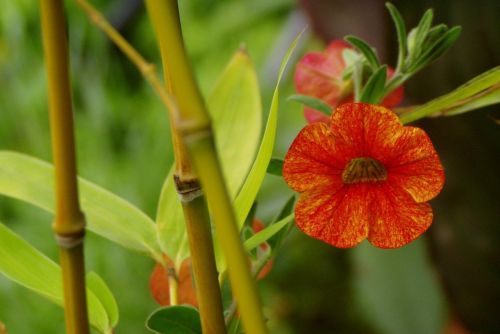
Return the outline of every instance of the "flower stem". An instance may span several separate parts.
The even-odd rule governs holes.
[[[178,282],[178,278],[175,271],[175,268],[167,267],[167,278],[169,286],[169,302],[171,306],[179,305],[178,304],[178,290],[179,286]]]
[[[217,158],[212,130],[208,113],[194,78],[184,47],[181,30],[177,2],[173,0],[158,1],[152,0],[147,0],[146,3],[159,41],[165,68],[168,72],[173,93],[179,104],[179,110],[170,110],[175,113],[173,118],[175,126],[180,133],[189,153],[190,160],[194,165],[208,199],[217,232],[228,266],[229,274],[234,294],[237,299],[246,333],[253,334],[267,334],[255,282],[251,276],[248,259],[240,239],[235,216],[231,203],[231,199],[225,186],[220,164]]]
[[[67,333],[72,334],[89,333],[89,327],[87,310],[83,248],[83,244],[85,229],[85,220],[79,206],[76,169],[72,107],[68,68],[68,50],[66,24],[62,0],[40,0],[41,10],[41,18],[43,41],[48,81],[49,104],[53,154],[55,169],[55,177],[56,211],[53,228],[60,247],[60,257],[64,294],[64,304]]]

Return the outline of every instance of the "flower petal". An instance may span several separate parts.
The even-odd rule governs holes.
[[[285,180],[291,188],[298,192],[302,192],[320,187],[327,187],[334,192],[342,186],[341,174],[345,163],[342,159],[342,155],[337,155],[335,149],[331,133],[327,124],[321,122],[310,124],[303,128],[294,141],[289,149],[284,161],[283,174]]]
[[[297,226],[308,235],[339,248],[347,248],[355,246],[367,237],[368,233],[369,213],[368,202],[366,197],[368,188],[366,184],[357,184],[359,185],[347,186],[342,188],[336,192],[332,192],[325,188],[318,191],[309,192],[301,196],[295,208],[295,218]]]
[[[321,53],[310,53],[305,55],[297,65],[294,79],[297,92],[301,94],[315,97],[323,100],[330,105],[336,105],[340,96],[343,84],[340,76],[344,66],[339,68],[340,62]]]
[[[392,185],[396,185],[407,191],[413,198],[417,202],[423,202],[428,201],[436,196],[441,191],[444,184],[444,171],[438,156],[431,141],[425,132],[421,129],[414,127],[404,127],[402,134],[395,143],[391,157],[385,163],[388,173],[388,180]]]
[[[393,186],[386,182],[373,186],[370,192],[370,222],[368,240],[375,246],[381,248],[397,248],[409,243],[415,239],[428,229],[432,222],[433,216],[431,206],[427,203],[416,203],[408,193],[403,190]]]
[[[343,152],[350,152],[350,158],[359,157],[370,157],[384,163],[384,157],[391,153],[393,149],[395,140],[401,135],[403,128],[397,116],[390,110],[382,106],[363,103],[346,103],[339,106],[332,116],[331,123],[331,129],[336,142],[338,146],[344,146]]]

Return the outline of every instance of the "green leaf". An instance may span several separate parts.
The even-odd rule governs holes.
[[[320,99],[314,97],[303,95],[292,95],[287,98],[288,101],[293,101],[301,103],[305,105],[306,106],[319,111],[323,113],[328,116],[331,116],[332,112],[332,109],[327,103]]]
[[[383,65],[376,70],[369,79],[366,84],[361,94],[360,101],[361,102],[376,104],[380,102],[384,94],[385,84],[387,76],[387,65]]]
[[[267,173],[272,175],[281,176],[282,176],[282,173],[284,161],[282,159],[276,158],[272,158],[269,163],[267,170]]]
[[[362,85],[363,73],[363,69],[362,62],[360,61],[356,61],[352,66],[352,78],[353,82],[354,98],[355,102],[359,102],[360,101]]]
[[[387,9],[388,9],[396,28],[398,41],[398,60],[397,65],[396,72],[398,72],[403,68],[406,56],[407,44],[407,40],[406,29],[404,21],[400,13],[394,5],[388,2],[386,4]]]
[[[202,334],[200,318],[198,311],[194,307],[189,306],[178,305],[180,306],[175,306],[160,308],[151,314],[146,323],[147,328],[155,333],[168,334]]]
[[[63,306],[63,293],[61,269],[57,264],[36,249],[1,223],[0,224],[0,272],[11,280],[39,294],[60,306]],[[110,303],[114,299],[112,295],[105,296],[106,302],[101,302],[94,292],[94,290],[87,283],[87,300],[90,324],[101,333],[110,333],[114,324],[109,320],[114,316],[116,320],[118,316],[116,309],[116,314],[108,314],[106,308],[102,305]]]
[[[426,49],[433,44],[440,38],[442,37],[445,32],[449,29],[447,25],[445,24],[438,24],[430,29],[423,43],[422,48],[422,49]]]
[[[251,167],[259,142],[262,112],[258,82],[254,67],[245,51],[239,50],[234,55],[224,70],[208,100],[208,107],[212,118],[218,152],[219,152],[225,178],[231,194],[235,197]],[[163,252],[169,256],[177,266],[189,255],[189,247],[182,208],[173,180],[174,167],[173,166],[164,183],[160,197],[156,218],[159,241]]]
[[[156,225],[160,246],[164,254],[170,257],[174,263],[176,268],[180,268],[182,261],[189,256],[189,247],[182,207],[176,189],[174,181],[174,170],[175,166],[172,166],[164,182],[161,192],[157,212]]]
[[[431,27],[432,22],[433,18],[433,13],[432,9],[428,9],[424,14],[421,19],[415,31],[415,36],[414,49],[409,48],[410,59],[418,57],[423,49],[424,42]]]
[[[93,232],[127,248],[149,254],[154,257],[161,256],[161,252],[157,243],[154,223],[150,218],[137,208],[128,202],[106,190],[80,177],[78,182],[81,206],[86,218],[88,229]],[[6,151],[0,151],[0,193],[12,197],[25,201],[53,213],[55,208],[54,199],[54,170],[52,165],[36,158],[18,153]]]
[[[489,70],[476,77],[449,93],[432,100],[401,115],[400,118],[403,123],[408,123],[427,116],[438,113],[438,114],[451,115],[479,108],[490,104],[498,103],[498,92],[500,88],[500,66]]]
[[[94,272],[89,272],[86,276],[86,283],[87,287],[94,295],[98,297],[104,308],[105,309],[109,319],[111,327],[115,327],[118,323],[119,319],[119,311],[117,303],[111,291],[102,278]]]
[[[373,48],[366,42],[360,38],[350,35],[344,38],[345,40],[355,47],[364,55],[370,66],[374,71],[380,67],[380,62]]]
[[[376,333],[399,334],[441,333],[446,319],[447,319],[445,300],[436,275],[429,261],[429,256],[426,252],[425,241],[421,238],[412,243],[399,249],[388,250],[378,249],[365,242],[352,249],[353,272],[358,273],[354,278],[353,283],[357,305],[360,305],[364,318],[375,326]]]
[[[209,97],[207,103],[215,130],[216,144],[220,157],[226,182],[232,197],[236,196],[252,165],[259,144],[262,119],[262,110],[258,79],[253,65],[246,51],[238,50],[230,61]]]
[[[271,247],[274,254],[278,250],[286,236],[288,235],[293,225],[294,224],[288,224],[288,227],[282,229],[276,234],[271,238],[267,240],[268,243]],[[296,198],[293,194],[285,203],[280,211],[272,221],[271,225],[275,224],[288,216],[293,213]]]
[[[294,40],[284,56],[279,72],[277,81],[273,96],[266,126],[259,150],[255,160],[242,188],[235,201],[235,209],[237,220],[241,226],[244,222],[255,200],[266,173],[267,167],[272,155],[276,134],[277,121],[279,105],[279,85],[287,64],[303,32],[303,30]]]
[[[433,114],[433,116],[453,116],[464,113],[470,111],[478,109],[491,105],[500,103],[500,84],[498,86],[488,90],[480,93],[468,99],[461,101],[454,105],[440,111],[440,112]]]
[[[448,50],[455,42],[458,38],[461,32],[461,27],[455,26],[444,33],[439,39],[435,41],[433,45],[425,48],[421,56],[420,56],[409,66],[408,71],[413,73],[428,65],[438,58]]]
[[[291,214],[286,217],[271,225],[262,230],[251,237],[244,242],[244,246],[247,251],[250,251],[254,249],[264,242],[271,238],[284,228],[286,226],[290,224],[294,220],[294,216],[295,215]]]

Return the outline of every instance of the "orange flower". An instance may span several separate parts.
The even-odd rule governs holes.
[[[307,125],[294,140],[285,158],[283,174],[288,185],[296,191],[302,193],[295,209],[296,225],[308,235],[340,248],[353,247],[366,238],[374,245],[381,248],[397,248],[414,240],[431,226],[433,214],[430,205],[426,202],[433,198],[441,191],[444,181],[444,172],[438,156],[430,140],[424,131],[415,127],[404,127],[394,113],[384,107],[360,103],[347,103],[338,107],[332,116],[330,124],[319,122]]]
[[[182,262],[180,271],[177,275],[178,285],[178,300],[179,304],[188,304],[196,307],[198,306],[195,288],[193,282],[191,271],[191,259],[189,258]],[[168,270],[160,264],[156,264],[150,278],[150,289],[153,297],[159,305],[166,306],[170,306],[170,296],[168,276]],[[169,258],[165,256],[169,270],[175,270],[173,263]]]
[[[333,108],[342,103],[352,102],[352,81],[343,81],[342,76],[346,66],[343,56],[343,51],[352,47],[342,40],[334,40],[328,46],[323,53],[315,52],[308,53],[301,59],[297,65],[294,79],[296,89],[299,94],[315,97],[321,99]],[[403,86],[400,86],[391,93],[383,100],[381,104],[387,107],[392,107],[401,103],[404,93]],[[326,115],[316,110],[306,107],[303,111],[308,122],[325,121],[329,119]],[[388,68],[388,76],[391,77],[395,71],[392,68]]]
[[[158,263],[155,266],[151,274],[149,283],[152,296],[159,305],[164,306],[170,306],[170,295],[168,275],[168,271],[173,271],[175,274],[175,268],[172,260],[168,256],[163,256],[166,261],[167,268]],[[198,308],[197,298],[194,283],[194,278],[192,272],[191,258],[186,258],[181,264],[179,273],[176,273],[178,282],[178,304],[188,304]],[[259,273],[257,277],[258,280],[262,279],[268,275],[271,270],[274,262],[270,259],[264,266]],[[252,229],[254,233],[260,232],[265,226],[260,220],[255,219],[252,223]],[[270,246],[266,243],[264,243],[260,245],[261,250],[265,250]]]

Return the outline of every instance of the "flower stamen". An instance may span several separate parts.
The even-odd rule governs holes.
[[[365,182],[376,182],[383,181],[387,179],[387,171],[385,167],[378,161],[374,159],[366,157],[361,157],[359,158],[355,158],[350,161],[345,168],[342,174],[342,179],[345,184],[351,184]]]

